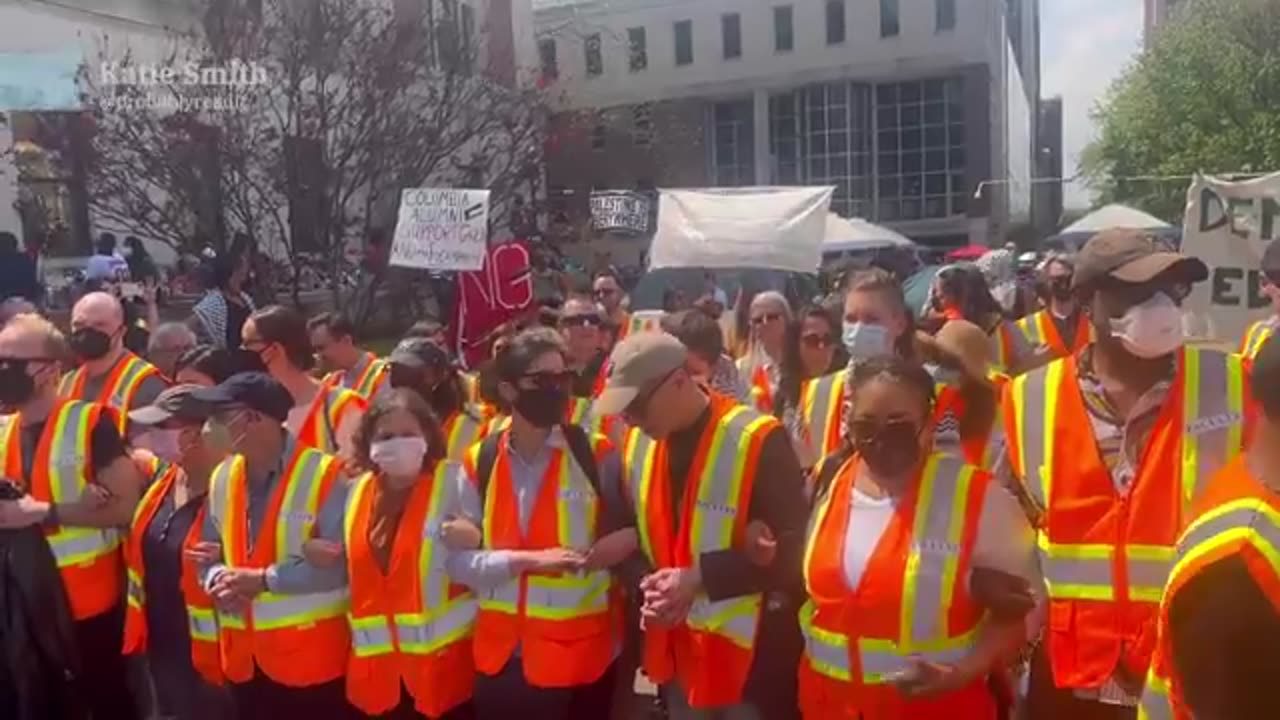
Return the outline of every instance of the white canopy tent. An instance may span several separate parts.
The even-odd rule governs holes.
[[[1125,228],[1155,230],[1173,229],[1171,225],[1145,212],[1119,204],[1110,204],[1088,214],[1062,230],[1060,234],[1088,233],[1093,234],[1109,228]]]
[[[861,218],[844,219],[833,213],[827,215],[822,251],[824,255],[831,254],[881,249],[892,247],[911,247],[915,245],[910,239],[891,229],[871,223]]]

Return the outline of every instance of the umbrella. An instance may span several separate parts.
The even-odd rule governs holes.
[[[1116,228],[1147,230],[1158,236],[1175,240],[1180,230],[1145,212],[1119,204],[1110,204],[1088,214],[1065,228],[1046,242],[1051,246],[1058,246],[1068,249],[1076,249],[1094,235],[1104,230]]]
[[[947,259],[951,261],[971,261],[976,260],[989,252],[992,248],[976,245],[970,245],[947,253]]]
[[[873,224],[861,218],[843,218],[833,213],[828,213],[826,220],[825,234],[822,246],[823,254],[880,249],[894,247],[911,247],[915,244],[908,238],[893,230]]]

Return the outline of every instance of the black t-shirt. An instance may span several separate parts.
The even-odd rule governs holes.
[[[1182,695],[1199,717],[1246,719],[1280,718],[1280,694],[1275,691],[1276,673],[1280,665],[1280,614],[1246,568],[1245,562],[1240,556],[1228,556],[1204,568],[1177,592],[1170,607],[1170,622],[1174,665],[1181,680]]]
[[[111,412],[103,411],[91,431],[90,442],[91,481],[95,479],[98,472],[107,467],[118,459],[126,456],[125,446],[116,427]],[[32,466],[46,423],[42,422],[22,427],[20,431],[23,471],[22,486],[29,489],[32,472]]]
[[[226,336],[226,348],[235,349],[240,347],[242,342],[241,331],[245,322],[251,314],[251,309],[237,298],[233,301],[227,293],[228,299],[226,303],[227,309]]]

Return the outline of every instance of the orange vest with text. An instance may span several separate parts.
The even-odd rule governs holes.
[[[297,439],[304,445],[329,454],[338,454],[336,433],[349,412],[363,414],[367,408],[367,401],[354,391],[341,387],[322,386],[309,406],[306,418],[297,433]]]
[[[1079,386],[1075,358],[1067,357],[1012,380],[1005,394],[1003,411],[1011,466],[1036,504],[1045,509],[1039,533],[1039,557],[1049,596],[1046,642],[1055,683],[1059,688],[1098,688],[1106,682],[1122,662],[1131,675],[1144,676],[1154,644],[1157,605],[1174,559],[1174,547],[1192,502],[1212,475],[1242,449],[1247,399],[1243,367],[1239,356],[1189,347],[1178,351],[1174,381],[1142,451],[1136,473],[1126,492],[1119,493],[1099,452]]]
[[[1185,585],[1205,568],[1228,557],[1238,557],[1243,561],[1250,575],[1269,599],[1276,613],[1280,615],[1280,548],[1276,545],[1280,534],[1280,495],[1263,485],[1248,469],[1243,454],[1217,474],[1196,504],[1195,518],[1188,525],[1179,541],[1176,561],[1161,601],[1158,628],[1158,639],[1140,704],[1139,715],[1140,720],[1192,720],[1183,698],[1183,683],[1174,666],[1170,616],[1173,600]]]
[[[29,478],[24,476],[20,431],[22,421],[19,413],[0,417],[0,455],[3,459],[3,476],[13,479],[26,479],[25,490],[36,500],[57,505],[78,502],[89,484],[92,473],[91,434],[102,413],[111,411],[101,404],[65,399],[57,403],[49,415],[36,447]],[[45,525],[43,529],[61,574],[73,617],[77,620],[89,619],[115,608],[121,600],[124,572],[119,531],[112,529]]]
[[[474,632],[474,655],[477,671],[496,676],[509,661],[518,645],[525,679],[530,686],[545,688],[582,686],[597,681],[612,663],[620,636],[621,606],[615,599],[609,571],[524,574],[478,595],[479,611]],[[487,485],[478,478],[480,445],[473,446],[463,464],[469,480],[478,487],[485,484],[482,526],[485,550],[537,550],[561,547],[585,552],[595,543],[601,510],[599,497],[567,447],[554,448],[525,532],[520,528],[517,496],[511,479],[509,437],[498,439],[498,451]],[[606,437],[595,435],[590,437],[598,463],[612,447]]]
[[[363,475],[354,484],[343,526],[352,605],[348,617],[352,641],[346,676],[347,700],[370,717],[388,713],[400,704],[402,684],[413,699],[416,711],[434,719],[471,699],[474,676],[471,635],[476,613],[475,600],[464,586],[453,583],[444,571],[445,549],[439,532],[449,510],[450,486],[458,469],[454,463],[441,462],[432,470],[423,474],[408,495],[392,544],[387,570],[383,572],[368,541],[373,509],[381,490],[373,473]]]
[[[144,494],[136,509],[124,550],[127,572],[127,606],[123,651],[127,655],[146,652],[148,645],[145,603],[145,565],[143,559],[143,545],[147,531],[166,496],[170,493],[181,471],[177,466],[157,464],[151,476],[158,475]],[[212,600],[199,582],[198,571],[193,561],[184,555],[181,561],[181,589],[187,611],[193,666],[206,681],[215,684],[223,683],[217,641],[217,629]],[[200,541],[206,510],[201,506],[183,543],[184,553]],[[203,498],[191,501],[203,503]]]
[[[670,496],[668,449],[666,441],[655,441],[636,428],[629,433],[624,450],[625,476],[635,512],[641,547],[652,568],[689,568],[702,554],[741,548],[760,453],[767,435],[779,425],[776,419],[758,413],[728,397],[712,393],[709,419],[690,467],[678,517],[676,500]],[[695,600],[683,623],[673,628],[646,628],[643,661],[644,672],[656,683],[678,681],[693,709],[739,704],[753,660],[763,596],[756,594],[713,601],[701,593]]]
[[[133,353],[126,351],[108,373],[97,398],[82,397],[89,376],[83,366],[64,375],[59,384],[58,394],[60,398],[98,403],[114,409],[117,430],[123,435],[128,423],[127,413],[132,410],[137,393],[143,382],[153,376],[163,377],[157,368]]]
[[[816,720],[995,720],[996,702],[983,677],[958,690],[935,697],[914,699],[902,695],[890,682],[894,674],[908,670],[914,658],[940,664],[956,664],[975,648],[985,612],[968,593],[970,564],[990,475],[951,456],[936,452],[927,459],[913,488],[899,503],[875,547],[856,586],[850,586],[845,569],[844,546],[848,534],[858,457],[853,455],[843,463],[826,492],[819,497],[806,546],[804,570],[808,599],[799,616],[806,649],[799,666],[799,701],[804,718]]]
[[[291,687],[308,687],[335,680],[344,675],[349,651],[349,634],[345,616],[349,608],[347,588],[335,591],[292,595],[266,591],[255,597],[247,611],[238,614],[216,609],[222,670],[228,682],[246,683],[255,675],[255,666],[274,682]],[[243,455],[231,455],[213,471],[206,508],[220,534],[223,562],[230,568],[263,569],[301,555],[303,543],[312,538],[318,514],[339,476],[340,463],[336,458],[291,441],[282,473],[273,488],[262,523],[251,545],[248,536],[248,482]]]

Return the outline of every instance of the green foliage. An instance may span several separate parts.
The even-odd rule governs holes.
[[[1099,138],[1086,149],[1081,161],[1082,170],[1102,202],[1124,202],[1173,222],[1181,221],[1188,180],[1125,180],[1133,177],[1280,171],[1280,0],[1188,0],[1150,46],[1112,86],[1093,114],[1099,128]]]

